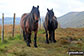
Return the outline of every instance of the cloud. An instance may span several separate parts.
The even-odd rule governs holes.
[[[6,16],[12,17],[14,12],[15,14],[16,12],[16,16],[22,17],[20,16],[24,13],[29,13],[31,11],[33,4],[35,6],[39,5],[40,6],[39,10],[40,9],[41,16],[45,16],[47,11],[47,8],[52,9],[53,7],[54,12],[57,17],[61,16],[69,12],[74,11],[83,11],[84,9],[84,1],[80,0],[1,0],[0,3],[0,17],[2,13],[5,13],[5,17]]]
[[[72,0],[67,2],[69,3],[68,6],[69,4],[69,9],[71,9],[71,11],[84,11],[84,3],[78,0]]]

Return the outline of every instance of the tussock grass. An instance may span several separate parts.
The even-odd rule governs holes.
[[[37,40],[38,48],[34,48],[33,41],[34,43],[34,34],[33,32],[31,37],[32,39],[31,47],[27,47],[27,46],[22,37],[20,37],[20,27],[18,26],[16,26],[15,31],[16,29],[15,33],[15,37],[13,38],[11,34],[12,30],[11,32],[12,25],[8,26],[10,25],[4,27],[7,28],[9,27],[11,29],[9,30],[6,29],[5,32],[6,30],[5,35],[5,39],[4,43],[1,43],[1,36],[0,39],[0,56],[69,56],[67,52],[70,51],[84,51],[84,28],[68,28],[64,29],[60,28],[56,30],[55,35],[55,37],[57,41],[58,42],[54,43],[46,44],[45,41],[46,37],[45,39],[45,33],[44,29],[39,29],[38,31]],[[71,39],[73,40],[70,40]]]

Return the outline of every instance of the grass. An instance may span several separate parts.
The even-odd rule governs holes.
[[[60,56],[60,55],[63,56],[61,55],[65,56],[65,54],[66,52],[60,50],[65,50],[65,48],[62,48],[56,45],[59,45],[57,43],[45,44],[45,41],[39,41],[44,39],[41,38],[41,40],[39,37],[38,42],[38,48],[34,48],[33,46],[33,42],[32,41],[31,47],[27,47],[25,42],[22,40],[16,37],[14,38],[16,39],[11,39],[6,42],[2,44],[0,44],[0,56],[2,55],[3,56],[7,56],[5,55],[10,56],[57,56],[55,55]],[[66,55],[68,55],[67,53]],[[59,54],[59,52],[60,52],[60,53]],[[63,54],[60,54],[61,53]]]
[[[27,47],[26,43],[24,42],[23,38],[20,37],[20,27],[18,26],[16,26],[15,37],[14,38],[12,37],[11,36],[12,29],[11,29],[12,27],[12,25],[9,26],[10,25],[6,26],[5,27],[5,39],[4,43],[1,43],[1,36],[0,39],[0,56],[69,56],[67,52],[70,51],[84,51],[84,29],[82,28],[70,28],[62,29],[60,28],[56,30],[55,34],[57,42],[55,43],[46,44],[45,41],[45,33],[44,29],[40,29],[38,32],[37,39],[38,48],[34,48],[33,42],[34,40],[34,34],[32,34],[32,40],[31,47]],[[72,42],[69,41],[70,38],[72,38]],[[6,29],[9,27],[11,30],[9,30]]]

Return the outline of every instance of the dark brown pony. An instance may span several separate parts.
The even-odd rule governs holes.
[[[57,18],[54,16],[53,8],[52,10],[49,10],[47,7],[47,11],[48,11],[46,15],[45,20],[43,24],[44,28],[45,28],[46,36],[46,43],[50,43],[49,42],[50,39],[50,42],[54,42],[55,43],[56,42],[55,37],[55,30],[58,26]],[[48,30],[49,32],[49,39],[48,37]]]
[[[31,32],[34,31],[34,46],[37,47],[37,45],[36,41],[37,37],[38,25],[38,21],[40,17],[39,6],[35,7],[33,5],[33,7],[30,13],[26,13],[22,15],[20,23],[23,33],[24,40],[26,41],[28,47],[29,46],[30,48],[31,38]]]

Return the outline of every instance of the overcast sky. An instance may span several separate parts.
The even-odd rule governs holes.
[[[47,8],[52,9],[53,7],[53,10],[56,16],[59,17],[69,12],[76,11],[74,12],[79,12],[84,11],[84,0],[0,0],[0,19],[3,12],[5,15],[5,17],[12,17],[14,12],[15,13],[16,13],[17,18],[18,17],[22,17],[20,16],[24,13],[28,13],[31,11],[33,4],[35,6],[39,5],[39,8],[41,16],[45,16],[47,11]]]

